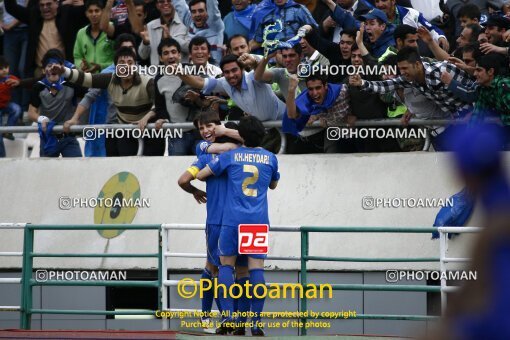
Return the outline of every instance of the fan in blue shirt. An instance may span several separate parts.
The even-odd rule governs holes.
[[[260,120],[253,116],[241,118],[239,125],[239,133],[244,142],[244,146],[227,152],[215,158],[202,170],[197,175],[197,179],[204,180],[212,175],[221,176],[226,173],[228,176],[226,202],[225,200],[219,243],[219,248],[221,264],[218,278],[219,284],[224,284],[227,292],[234,283],[233,277],[234,267],[238,253],[238,224],[269,224],[268,213],[267,194],[268,188],[275,189],[279,180],[278,163],[275,155],[263,148],[259,147],[265,134],[265,130]],[[264,260],[266,255],[258,254],[248,255],[248,266],[250,270],[249,281],[253,287],[265,284],[264,273]],[[260,315],[263,309],[264,299],[254,296],[263,296],[263,292],[258,290],[257,294],[252,294],[251,310],[255,315],[253,319],[252,335],[264,335],[262,328],[258,326],[260,321]],[[219,299],[223,310],[232,314],[234,310],[232,297],[220,293]],[[229,331],[228,323],[232,319],[226,318],[217,333],[224,334]],[[237,334],[244,334],[244,326],[241,326],[242,330],[236,330]]]

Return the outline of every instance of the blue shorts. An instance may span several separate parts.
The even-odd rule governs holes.
[[[247,266],[247,257],[250,257],[258,259],[264,259],[268,256],[265,254],[244,254],[242,255],[238,254],[238,233],[239,227],[223,226],[222,225],[219,240],[219,256],[238,256],[239,262],[236,262],[236,265]]]
[[[212,264],[216,266],[222,265],[220,262],[218,246],[221,228],[221,225],[215,224],[207,224],[205,229],[206,235],[207,257],[207,261]]]

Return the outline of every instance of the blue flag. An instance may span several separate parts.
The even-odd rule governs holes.
[[[453,201],[453,206],[445,206],[441,208],[437,215],[433,227],[453,226],[464,226],[467,221],[472,214],[475,202],[474,198],[468,193],[466,189],[463,190],[453,195],[449,201]],[[436,231],[432,233],[432,239],[436,239],[439,238],[439,232]],[[448,234],[449,239],[458,234],[452,234]]]

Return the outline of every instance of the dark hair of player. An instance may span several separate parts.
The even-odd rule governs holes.
[[[217,125],[221,125],[221,121],[218,112],[213,110],[209,110],[201,112],[196,118],[195,118],[193,122],[194,125],[198,130],[200,125],[204,125],[206,124],[213,123]]]
[[[163,47],[170,47],[175,46],[179,53],[181,53],[181,47],[179,43],[175,39],[171,38],[163,38],[158,46],[157,51],[158,49],[158,55],[162,57],[162,53]]]
[[[244,145],[248,147],[259,147],[261,144],[263,139],[266,134],[265,129],[261,121],[257,118],[253,116],[247,116],[241,118],[239,125],[239,133],[240,137],[244,139]]]
[[[241,143],[237,140],[230,137],[224,136],[222,136],[218,138],[217,137],[215,142],[220,143],[231,143],[237,144]],[[227,128],[231,129],[238,130],[238,124],[237,124],[234,122],[225,122],[224,126]]]
[[[421,58],[417,49],[413,47],[406,46],[401,49],[397,54],[397,62],[408,61],[406,62],[412,63],[421,62]]]

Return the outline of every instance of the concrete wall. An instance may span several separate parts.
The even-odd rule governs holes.
[[[278,189],[269,193],[270,218],[273,225],[352,226],[432,226],[439,208],[381,208],[363,211],[361,201],[364,196],[392,198],[447,198],[463,187],[456,180],[447,153],[407,153],[403,154],[279,156],[281,179]],[[177,179],[192,161],[193,157],[132,157],[126,158],[50,159],[0,160],[0,184],[3,193],[0,197],[0,210],[1,222],[28,222],[36,224],[93,224],[94,208],[76,208],[69,210],[59,210],[59,196],[80,197],[96,197],[107,180],[116,173],[128,170],[138,178],[142,197],[151,199],[150,208],[139,209],[132,223],[204,223],[206,206],[197,204],[193,198],[178,187]],[[429,234],[328,234],[311,235],[310,254],[317,255],[359,257],[407,257],[438,256],[438,242],[430,240]],[[154,252],[157,248],[157,234],[152,231],[126,231],[116,238],[105,239],[95,231],[36,231],[36,252]],[[37,268],[102,268],[140,269],[156,268],[157,262],[149,259],[38,259],[35,263]],[[310,262],[309,267],[313,269],[338,270],[384,270],[390,268],[435,268],[437,264],[420,263],[416,264]],[[170,235],[170,250],[178,252],[205,253],[204,232],[173,231]],[[298,256],[300,248],[299,234],[271,233],[269,254],[277,256]],[[0,251],[20,251],[23,239],[21,231],[0,231],[2,240]],[[472,239],[469,235],[465,234],[451,242],[450,250],[452,254],[464,254]],[[170,260],[170,267],[186,269],[203,267],[203,259],[179,259]],[[281,261],[269,261],[270,268],[293,270],[299,268],[299,262]],[[20,268],[21,259],[0,257],[0,268]],[[468,225],[478,225],[479,218],[476,213]]]

